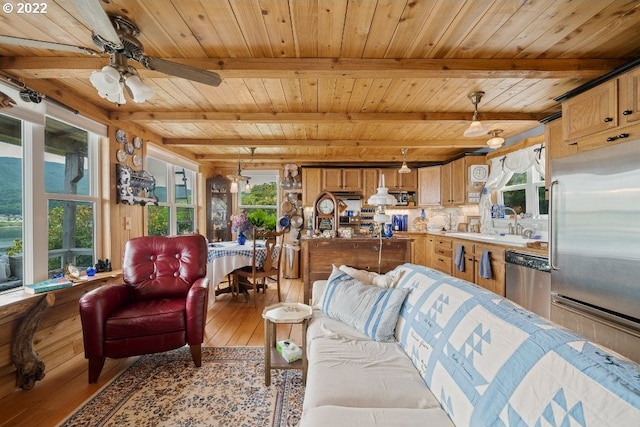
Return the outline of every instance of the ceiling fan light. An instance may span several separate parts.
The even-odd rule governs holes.
[[[488,144],[489,148],[496,149],[500,147],[504,144],[505,140],[504,138],[500,137],[491,137],[487,142],[487,146]]]
[[[129,76],[125,78],[125,83],[129,90],[133,99],[137,103],[142,103],[146,101],[151,98],[154,94],[154,90],[150,87],[143,83],[139,76],[134,74]]]
[[[103,67],[101,71],[93,71],[90,77],[90,81],[92,84],[98,91],[108,95],[109,94],[117,92],[119,90],[120,82],[120,75],[118,71],[111,66],[107,65],[108,66]]]
[[[479,121],[475,120],[470,124],[469,128],[464,131],[463,135],[466,137],[477,137],[486,135],[488,132],[484,125]]]

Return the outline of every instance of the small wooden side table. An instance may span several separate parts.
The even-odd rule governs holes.
[[[307,305],[299,303],[278,303],[264,308],[262,315],[264,322],[265,348],[265,385],[269,387],[271,380],[271,369],[301,369],[304,383],[306,384],[307,365],[306,344],[306,336],[308,321],[312,316],[312,308]],[[276,324],[280,323],[291,324],[302,323],[302,359],[289,363],[277,352],[276,345]]]

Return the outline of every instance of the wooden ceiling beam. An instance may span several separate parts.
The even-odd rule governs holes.
[[[223,79],[247,79],[254,78],[279,79],[364,78],[368,79],[385,78],[432,78],[503,79],[507,78],[534,79],[557,79],[564,78],[587,79],[595,78],[623,65],[628,61],[612,59],[400,59],[314,58],[162,58],[167,60],[219,73]],[[0,57],[0,70],[18,73],[26,78],[41,79],[87,78],[90,71],[100,69],[109,62],[106,57]],[[133,60],[129,62],[138,70],[143,77],[158,78],[174,78],[165,74],[145,69]]]
[[[339,160],[330,156],[324,157],[309,155],[297,155],[265,154],[255,155],[253,159],[246,155],[241,155],[242,165],[242,169],[249,168],[256,168],[260,164],[286,163],[307,164],[333,164],[337,163],[346,164],[387,163],[392,162],[399,167],[402,160],[383,154],[379,154],[371,153],[364,157],[358,154],[348,155],[341,155]],[[228,165],[233,162],[238,162],[238,154],[201,154],[195,156],[196,161],[218,163],[221,165]],[[432,156],[426,156],[428,162],[442,162],[450,160],[451,156],[441,155],[434,155]]]
[[[245,113],[213,112],[136,112],[113,111],[110,115],[110,120],[121,121],[137,121],[142,122],[159,121],[165,123],[191,123],[211,121],[216,122],[259,123],[307,123],[336,122],[364,122],[373,121],[378,123],[391,122],[411,122],[422,123],[430,121],[446,121],[467,122],[471,120],[472,112],[439,112],[417,113],[331,113],[317,112],[275,113],[249,112]],[[492,112],[491,112],[479,112],[479,118],[483,121],[538,121],[548,116],[549,113]]]
[[[223,140],[215,139],[197,139],[165,138],[162,145],[171,146],[196,146],[219,147],[297,147],[301,146],[306,147],[382,147],[395,146],[407,148],[486,148],[486,137],[480,140],[476,139],[444,140],[407,140],[323,140],[313,139],[307,140],[291,139],[262,139],[258,140],[252,139],[227,139]]]

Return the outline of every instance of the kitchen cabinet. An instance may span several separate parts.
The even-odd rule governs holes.
[[[433,253],[431,259],[433,268],[443,272],[452,276],[452,238],[440,237],[434,239],[433,246]]]
[[[484,156],[465,156],[441,166],[441,201],[443,206],[456,206],[470,203],[468,197],[469,191],[479,192],[482,188],[471,187],[468,174],[469,166],[477,164],[485,164]]]
[[[362,170],[359,168],[327,168],[322,170],[322,175],[323,191],[362,191]]]
[[[323,168],[302,168],[302,204],[306,207],[312,207],[317,197],[322,191],[322,178]]]
[[[575,96],[563,102],[562,107],[563,138],[567,144],[576,146],[578,152],[596,149],[639,138],[640,134],[640,68],[636,68]]]
[[[378,174],[384,174],[385,178],[385,184],[389,191],[402,191],[413,192],[417,191],[418,181],[417,169],[412,169],[409,173],[403,174],[398,173],[398,169],[386,168],[384,169],[379,169]]]
[[[379,175],[378,174],[378,170],[374,168],[363,168],[362,171],[362,189],[363,193],[362,204],[367,206],[367,199],[377,192]]]
[[[427,249],[431,251],[430,256],[430,266],[449,275],[474,283],[499,295],[505,296],[505,272],[506,268],[504,258],[505,246],[481,243],[470,240],[428,235],[427,240]],[[480,276],[480,263],[484,252],[488,253],[493,278],[489,279]],[[459,246],[463,247],[465,257],[464,270],[460,271],[455,263],[456,255]]]
[[[435,166],[431,167],[426,167],[418,169],[418,205],[426,207],[433,206],[438,206],[442,204],[441,193],[441,166]]]
[[[402,237],[411,238],[411,263],[419,265],[427,266],[428,259],[427,250],[427,234],[423,232],[409,232],[399,231],[394,233],[395,236]]]

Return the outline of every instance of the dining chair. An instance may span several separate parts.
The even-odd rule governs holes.
[[[271,279],[276,282],[277,288],[278,301],[281,302],[280,287],[281,263],[285,230],[277,231],[264,231],[257,229],[253,229],[253,249],[252,264],[234,271],[234,285],[239,294],[241,286],[252,287],[254,292],[254,303],[257,308],[257,297],[258,289],[262,286],[264,294],[267,287],[267,280]],[[263,244],[266,251],[266,255],[261,265],[256,255],[260,245]]]

